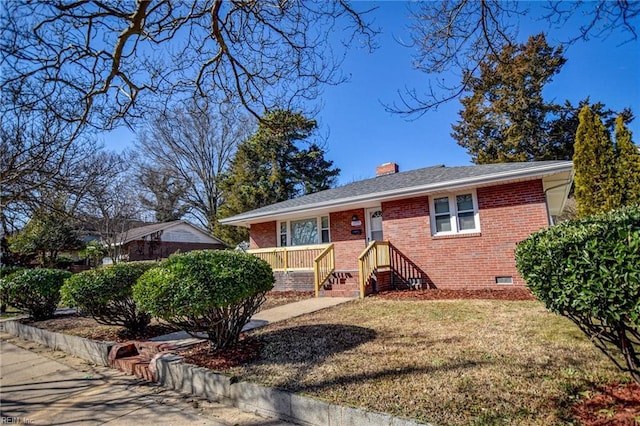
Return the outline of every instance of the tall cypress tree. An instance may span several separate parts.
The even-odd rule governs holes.
[[[615,134],[616,144],[616,174],[617,186],[620,192],[621,205],[629,205],[640,202],[640,148],[632,142],[632,135],[628,128],[626,127],[624,117],[620,114],[616,120]]]
[[[582,217],[604,211],[610,210],[619,206],[621,201],[621,197],[616,185],[616,155],[610,135],[600,116],[594,113],[589,106],[585,105],[579,115],[579,123],[576,135],[573,158],[575,174],[575,195],[578,216]]]

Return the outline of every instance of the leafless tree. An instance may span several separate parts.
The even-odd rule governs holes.
[[[187,194],[188,186],[186,182],[178,178],[172,170],[143,163],[140,165],[138,173],[136,177],[140,193],[139,198],[141,205],[154,213],[156,222],[166,222],[179,220],[189,212],[190,207],[183,202]]]
[[[135,188],[135,181],[129,168],[130,160],[124,155],[110,153],[104,155],[112,165],[112,175],[98,184],[89,187],[86,196],[79,205],[76,214],[87,228],[98,235],[105,246],[109,257],[115,262],[121,261],[121,249],[130,229],[141,224],[140,216],[142,211],[138,198],[138,194]]]
[[[99,147],[88,133],[77,133],[74,125],[58,119],[53,112],[25,108],[5,111],[0,116],[0,220],[3,232],[9,233],[25,223],[32,213],[53,200],[58,201],[62,193],[73,193],[82,186],[90,185],[93,178],[104,170],[103,164],[99,162],[89,165]],[[6,99],[2,97],[3,107]]]
[[[203,226],[215,231],[218,209],[223,200],[223,194],[220,184],[239,142],[245,139],[253,129],[253,120],[232,106],[204,101],[191,101],[184,106],[162,113],[150,121],[140,130],[136,144],[141,157],[146,162],[142,168],[160,168],[173,177],[177,184],[186,188],[183,202],[190,207],[190,212]]]
[[[53,0],[49,1],[10,1],[3,5],[0,67],[4,70],[0,82],[2,88],[19,86],[23,96],[11,103],[12,108],[52,109],[51,99],[65,97],[73,105],[81,106],[80,111],[54,108],[59,118],[72,122],[88,122],[105,129],[138,118],[153,108],[172,103],[178,97],[216,95],[242,104],[256,117],[266,109],[287,106],[315,98],[322,84],[334,84],[345,80],[339,69],[347,47],[357,40],[370,47],[374,32],[365,20],[366,12],[360,4],[350,5],[347,1],[277,0],[227,1],[219,0],[144,0],[113,2],[93,0]]]
[[[428,111],[437,109],[439,105],[458,98],[468,90],[471,79],[477,74],[481,61],[489,55],[497,56],[504,48],[518,43],[518,19],[532,13],[526,2],[503,0],[444,0],[440,1],[417,2],[412,5],[411,11],[413,23],[410,27],[412,41],[411,46],[417,49],[413,64],[415,68],[429,75],[427,90],[408,88],[399,92],[399,101],[387,106],[387,110],[407,116],[419,117]],[[634,1],[549,1],[539,18],[545,25],[561,27],[568,26],[576,29],[573,35],[564,44],[570,44],[579,40],[588,40],[593,37],[605,38],[615,32],[628,34],[628,41],[637,40],[637,19],[640,12],[640,2]],[[450,81],[442,77],[452,71]],[[577,16],[588,18],[577,23]]]

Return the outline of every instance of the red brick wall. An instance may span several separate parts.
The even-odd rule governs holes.
[[[549,224],[541,180],[537,180],[477,189],[481,233],[474,234],[433,237],[431,233],[428,198],[422,197],[385,203],[383,205],[383,226],[384,238],[389,240],[405,255],[418,265],[438,288],[500,288],[505,286],[495,284],[495,276],[512,276],[515,286],[523,286],[524,282],[518,275],[515,267],[514,252],[516,244],[532,233]]]
[[[271,221],[252,225],[251,224],[250,233],[250,249],[277,247],[276,221]]]
[[[364,209],[355,209],[330,214],[330,230],[331,240],[334,244],[335,256],[335,267],[337,271],[358,271],[358,257],[366,247],[366,231],[365,224]],[[352,218],[355,214],[361,223],[361,226],[351,226]],[[351,230],[361,230],[360,234],[352,234]]]
[[[160,243],[140,240],[131,242],[125,245],[124,249],[128,256],[128,261],[155,260],[165,258],[178,251],[182,253],[194,250],[213,249],[224,249],[223,245],[216,244],[198,243],[170,242],[161,241]]]
[[[547,209],[541,180],[535,180],[477,189],[481,233],[432,237],[429,212],[429,198],[425,196],[382,203],[384,239],[389,241],[423,271],[437,288],[504,288],[505,285],[495,285],[495,276],[512,276],[515,286],[523,286],[524,282],[518,275],[515,267],[514,252],[516,244],[532,233],[548,225]],[[357,259],[366,246],[365,209],[355,209],[330,214],[331,239],[335,246],[336,271],[353,271],[357,277],[358,264]],[[268,222],[251,226],[251,248],[276,247],[276,222]],[[356,214],[361,222],[361,226],[351,227],[351,218]],[[361,229],[361,235],[351,234],[351,229]]]

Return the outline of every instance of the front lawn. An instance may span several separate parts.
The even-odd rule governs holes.
[[[374,297],[275,324],[251,333],[262,345],[261,355],[249,364],[225,371],[239,380],[248,380],[313,396],[329,402],[356,406],[443,425],[476,424],[509,424],[544,425],[564,423],[570,420],[570,405],[584,392],[604,383],[619,382],[627,380],[582,334],[569,320],[550,313],[537,301],[460,300],[432,301],[394,301]]]

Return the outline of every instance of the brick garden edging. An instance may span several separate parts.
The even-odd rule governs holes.
[[[332,404],[295,394],[282,390],[246,382],[237,382],[226,376],[212,372],[204,368],[182,362],[182,357],[168,353],[160,353],[151,360],[149,369],[154,380],[163,386],[184,393],[232,405],[242,410],[310,426],[358,426],[366,424],[372,426],[409,426],[426,425],[414,420],[395,417],[387,414],[371,412],[362,409]],[[116,342],[102,342],[36,328],[13,320],[0,322],[0,327],[7,333],[63,351],[102,366],[109,366],[109,352]]]
[[[15,320],[1,321],[0,326],[5,332],[24,339],[36,342],[54,349],[63,351],[98,365],[108,366],[108,355],[111,348],[116,342],[108,342],[96,341],[76,336],[59,333],[41,329],[27,325]]]

